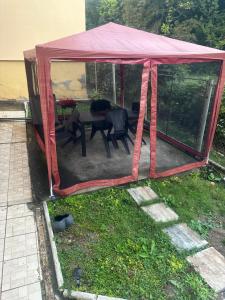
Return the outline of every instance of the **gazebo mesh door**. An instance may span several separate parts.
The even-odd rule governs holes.
[[[204,153],[207,139],[216,87],[220,70],[220,62],[209,62],[205,63],[197,63],[174,65],[158,65],[158,87],[157,122],[157,163],[156,170],[158,173],[203,159],[205,155]]]
[[[57,157],[60,179],[61,179],[60,188],[62,189],[67,188],[76,184],[94,180],[116,179],[132,175],[134,145],[127,139],[130,151],[130,156],[126,151],[121,141],[118,140],[119,149],[115,149],[111,141],[109,141],[109,145],[111,153],[111,158],[108,158],[100,130],[98,130],[92,140],[90,139],[92,124],[85,124],[86,144],[86,148],[87,152],[86,156],[82,156],[81,149],[81,143],[79,139],[75,144],[71,143],[64,146],[64,131],[61,135],[56,133]],[[124,65],[124,103],[121,102],[121,68],[119,64],[87,62],[89,63],[84,63],[85,77],[82,88],[86,91],[86,99],[79,99],[75,93],[73,98],[77,99],[77,110],[79,111],[81,120],[84,114],[90,111],[91,99],[98,101],[98,99],[105,99],[110,101],[112,109],[117,109],[124,106],[130,112],[132,107],[132,102],[140,102],[143,65]],[[145,148],[148,153],[148,163],[144,163],[146,170],[146,178],[149,172],[149,147],[145,145]],[[53,92],[58,100],[57,89],[57,83],[53,81]],[[135,144],[136,135],[128,131],[129,135]],[[75,70],[77,65],[81,63],[71,62]],[[54,79],[54,70],[52,67],[51,77]],[[62,86],[60,91],[63,96]],[[107,130],[104,130],[104,131],[107,136]],[[82,73],[78,79],[82,78]],[[61,82],[62,78],[57,80]],[[79,129],[77,134],[79,137]]]

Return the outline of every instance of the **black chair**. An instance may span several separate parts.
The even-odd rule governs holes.
[[[111,104],[108,100],[104,99],[100,99],[98,100],[92,100],[90,108],[90,110],[93,114],[94,113],[104,112],[111,109]]]
[[[111,110],[111,104],[108,100],[102,99],[98,99],[100,100],[94,100],[91,102],[90,111],[91,113],[96,114],[105,114],[109,111]],[[92,127],[90,139],[92,139],[98,130],[99,131],[102,133],[102,131],[107,130],[109,129],[108,124],[107,122],[103,120],[104,121],[97,121],[92,123]]]
[[[130,154],[130,152],[127,140],[128,140],[133,144],[134,144],[132,140],[128,134],[128,114],[126,110],[124,109],[116,109],[109,112],[108,113],[106,117],[106,120],[110,125],[111,123],[111,127],[108,132],[107,137],[107,142],[112,141],[114,148],[118,149],[118,145],[117,140],[121,140],[127,153]]]
[[[72,142],[75,144],[77,141],[81,139],[81,129],[79,123],[79,112],[76,110],[74,110],[74,111],[67,121],[65,121],[63,125],[56,127],[56,136],[57,140],[62,140],[66,139],[62,145],[62,147],[63,147],[69,143]],[[80,134],[78,136],[77,134],[78,130]]]
[[[97,121],[92,123],[92,127],[90,139],[92,139],[95,135],[98,130],[101,133],[102,137],[105,147],[108,159],[110,156],[111,158],[109,146],[107,140],[106,135],[104,131],[107,130],[111,129],[111,125],[107,122],[104,120],[102,121]],[[110,112],[111,108],[111,104],[108,100],[104,99],[100,99],[98,100],[94,100],[91,102],[90,111],[93,114],[101,114],[106,115],[109,110]]]
[[[136,114],[137,114],[137,118],[133,120],[130,120],[128,123],[128,127],[129,129],[133,135],[136,135],[138,119],[140,108],[140,102],[132,102],[131,110]],[[142,141],[146,146],[146,143],[144,139],[142,137]]]

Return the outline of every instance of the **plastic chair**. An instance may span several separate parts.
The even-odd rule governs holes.
[[[140,102],[132,102],[132,104],[131,108],[132,112],[136,113],[137,115],[137,119],[133,120],[130,120],[128,123],[128,127],[132,134],[135,135],[136,135],[138,119],[138,117],[140,109]],[[146,143],[144,139],[145,138],[142,138],[142,142],[145,146],[146,144]]]
[[[119,148],[117,141],[121,140],[127,153],[130,154],[130,151],[127,140],[128,140],[133,144],[134,144],[128,133],[128,115],[126,110],[124,109],[116,109],[109,112],[108,113],[106,117],[106,121],[110,124],[111,124],[111,127],[108,132],[107,137],[107,141],[112,141],[112,143],[115,149]]]

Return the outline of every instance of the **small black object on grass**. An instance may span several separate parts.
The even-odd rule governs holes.
[[[63,215],[59,215],[54,217],[53,222],[53,228],[55,232],[59,232],[63,231],[68,228],[72,225],[74,224],[74,220],[72,215],[70,214],[65,214]]]
[[[73,275],[74,279],[76,282],[78,287],[80,287],[80,281],[82,273],[82,271],[80,267],[79,266],[75,268],[74,271]]]

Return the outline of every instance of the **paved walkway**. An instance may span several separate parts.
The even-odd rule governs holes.
[[[12,122],[0,122],[0,268],[1,300],[42,300],[41,287],[41,272],[38,248],[38,243],[37,228],[32,203],[32,195],[28,161],[28,157],[26,139],[26,125],[24,121]],[[20,117],[23,112],[18,112]]]

